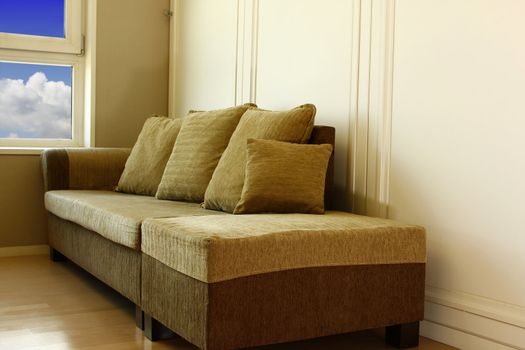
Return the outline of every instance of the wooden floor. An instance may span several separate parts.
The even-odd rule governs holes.
[[[134,308],[133,304],[70,262],[53,263],[46,256],[0,257],[0,350],[33,349],[37,350],[76,349],[118,350],[139,349],[159,349],[193,350],[198,349],[181,339],[153,343],[143,337],[142,332],[134,326]],[[320,350],[335,349],[355,350],[392,349],[383,344],[381,329],[279,345],[260,347],[259,350]],[[421,337],[419,349],[430,350],[445,350],[453,348]]]

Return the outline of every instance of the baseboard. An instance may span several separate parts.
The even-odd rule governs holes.
[[[31,245],[29,246],[24,246],[4,247],[0,247],[0,257],[18,256],[33,255],[41,255],[49,253],[49,245]]]
[[[505,350],[514,349],[525,350],[525,308],[517,305],[513,305],[465,293],[454,292],[433,287],[427,286],[425,308],[425,320],[421,325],[421,335],[452,346],[467,350]]]

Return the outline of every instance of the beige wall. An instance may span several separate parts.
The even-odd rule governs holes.
[[[133,144],[146,117],[151,113],[166,114],[168,105],[168,68],[169,20],[161,12],[169,7],[169,0],[135,0],[131,2],[122,0],[98,1],[97,10],[97,51],[95,146],[115,147],[125,147]],[[0,247],[46,244],[45,213],[42,200],[43,190],[38,155],[0,155]]]
[[[46,241],[45,222],[45,214],[42,199],[43,188],[40,169],[39,156],[31,155],[0,155],[0,247],[41,244]]]
[[[95,145],[101,147],[115,147],[132,146],[146,118],[151,114],[167,114],[168,100],[169,20],[162,11],[169,8],[169,0],[142,1],[112,0],[110,1],[98,1],[97,8],[96,109],[95,133],[96,137]]]

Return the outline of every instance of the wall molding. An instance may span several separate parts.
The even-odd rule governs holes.
[[[451,291],[427,285],[426,288],[425,298],[427,302],[433,303],[488,318],[519,327],[525,330],[525,307],[499,301],[468,293],[455,291]]]
[[[49,245],[29,245],[27,246],[0,247],[0,257],[22,256],[33,255],[41,255],[49,253]]]
[[[525,349],[525,307],[510,304],[467,293],[447,290],[430,286],[426,287],[425,320],[422,324],[420,335],[464,349],[491,349]]]
[[[235,103],[237,105],[249,102],[256,103],[257,68],[258,38],[259,29],[258,27],[259,9],[259,0],[237,0],[237,27],[236,50]]]
[[[177,89],[176,84],[176,78],[178,55],[179,51],[178,48],[178,44],[180,40],[180,24],[181,0],[170,0],[170,10],[172,14],[170,18],[170,25],[169,32],[170,30],[169,51],[169,72],[168,95],[168,116],[175,117],[175,105]]]
[[[391,125],[392,111],[393,54],[395,11],[395,0],[355,0],[354,10],[356,15],[357,49],[357,84],[355,88],[355,108],[353,108],[349,134],[354,136],[351,142],[352,148],[349,161],[350,167],[349,171],[353,192],[351,200],[353,211],[360,214],[366,214],[372,216],[387,217],[389,184]]]

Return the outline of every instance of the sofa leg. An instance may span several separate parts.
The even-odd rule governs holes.
[[[136,305],[135,306],[135,322],[138,329],[144,330],[144,313],[140,306]]]
[[[150,315],[144,312],[144,334],[149,340],[153,341],[172,338],[177,337],[176,333],[175,333],[161,323]]]
[[[386,327],[385,334],[385,342],[389,345],[402,349],[406,348],[415,347],[419,345],[419,322],[415,322],[413,323],[409,323],[390,326]]]
[[[51,247],[49,249],[50,259],[54,262],[64,261],[68,259],[62,254],[55,249]]]

